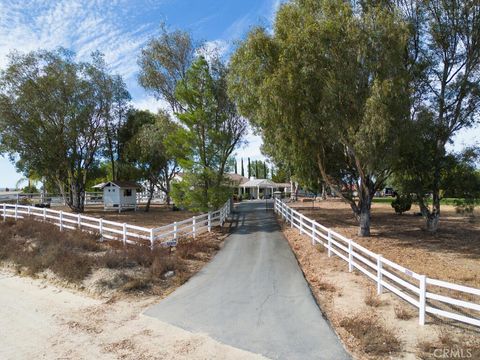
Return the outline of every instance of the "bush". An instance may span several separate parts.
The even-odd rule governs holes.
[[[411,209],[412,201],[412,199],[410,195],[397,195],[396,199],[392,201],[391,205],[394,209],[396,214],[401,214]]]
[[[476,204],[475,199],[456,199],[454,200],[455,208],[456,212],[463,215],[465,214],[472,215],[474,211],[475,207]]]

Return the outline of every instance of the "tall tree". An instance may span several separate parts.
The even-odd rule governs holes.
[[[185,169],[186,175],[182,183],[177,186],[177,191],[174,196],[176,202],[187,206],[193,209],[207,209],[216,207],[225,201],[226,193],[224,175],[227,162],[236,147],[241,144],[247,129],[246,120],[238,115],[236,107],[227,95],[226,80],[228,69],[217,59],[212,59],[210,63],[201,55],[187,72],[185,79],[178,83],[176,91],[176,100],[185,111],[176,115],[183,126],[177,133],[175,147],[180,144],[189,149],[188,154],[181,162],[181,167]]]
[[[244,169],[244,165],[243,158],[241,158],[241,176],[245,176]]]
[[[422,213],[426,220],[426,228],[431,232],[437,231],[440,218],[440,210],[443,174],[450,169],[446,147],[458,131],[472,126],[479,121],[480,97],[480,5],[475,1],[454,0],[450,1],[427,0],[419,2],[397,1],[410,25],[411,39],[406,63],[411,76],[411,120],[409,136],[404,137],[403,153],[397,168],[397,178],[403,180],[401,185],[410,192],[416,193]],[[431,194],[431,206],[428,202]]]
[[[251,176],[251,167],[250,158],[248,158],[248,163],[247,167],[248,173],[248,178],[251,178],[252,174]]]
[[[284,156],[292,166],[310,168],[314,164],[324,181],[340,195],[350,206],[359,223],[359,236],[370,235],[370,211],[372,198],[388,176],[397,151],[399,126],[408,116],[409,109],[405,66],[403,60],[408,35],[406,26],[395,12],[384,6],[338,0],[297,0],[282,5],[276,15],[273,35],[263,28],[254,29],[233,55],[231,62],[230,91],[238,102],[240,111],[261,131],[267,155]],[[359,198],[353,197],[355,191]]]
[[[161,110],[158,114],[154,114],[147,111],[140,111],[130,114],[129,118],[130,122],[142,123],[138,128],[126,145],[127,147],[125,156],[125,160],[133,164],[139,171],[139,179],[146,181],[148,192],[148,199],[146,207],[147,213],[150,208],[150,204],[156,189],[160,189],[165,194],[167,203],[169,204],[170,193],[172,180],[178,173],[180,169],[176,158],[178,154],[178,147],[174,152],[169,144],[170,139],[178,131],[179,127],[170,117],[167,112]]]
[[[184,108],[177,98],[176,91],[178,83],[184,79],[195,58],[195,53],[197,49],[190,35],[186,32],[178,30],[169,32],[164,24],[162,24],[160,36],[151,39],[142,50],[138,60],[138,64],[140,68],[139,81],[140,85],[153,94],[157,99],[166,101],[173,112],[182,112]]]
[[[93,54],[91,62],[75,62],[74,54],[63,49],[53,51],[39,51],[26,54],[10,53],[8,66],[0,73],[0,135],[2,146],[10,155],[11,160],[16,162],[18,169],[25,173],[32,171],[56,183],[70,209],[80,213],[84,210],[85,189],[91,170],[95,167],[105,135],[105,129],[113,122],[109,112],[117,103],[128,101],[128,93],[121,82],[106,72],[103,60],[100,54]],[[117,91],[123,95],[118,99],[110,95]]]

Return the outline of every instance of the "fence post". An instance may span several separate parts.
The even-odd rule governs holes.
[[[211,232],[211,212],[208,212],[208,232]]]
[[[18,206],[19,205],[15,204],[15,220],[17,220],[18,214]]]
[[[46,219],[46,208],[43,208],[43,220],[45,223]]]
[[[424,275],[420,275],[419,286],[419,325],[424,325],[425,323],[425,317],[426,297],[426,276]]]
[[[77,223],[78,230],[81,230],[81,214],[78,214]]]
[[[63,211],[60,211],[60,217],[59,215],[60,223],[60,231],[63,231]]]
[[[352,272],[353,270],[353,256],[352,241],[353,240],[349,239],[348,244],[348,264],[349,272]]]
[[[332,252],[331,249],[332,248],[331,243],[331,233],[332,232],[328,231],[328,257],[331,257]]]
[[[122,229],[123,235],[122,233],[123,237],[123,242],[124,246],[126,246],[127,236],[127,224],[125,223],[123,223],[123,227]]]
[[[378,254],[380,255],[377,255],[377,294],[380,295],[381,295],[383,291],[382,280],[383,277],[382,272],[382,255]]]
[[[17,192],[16,199],[16,204],[19,204],[19,198],[20,196]]]
[[[312,232],[311,237],[312,235],[312,245],[315,245],[316,241],[315,240],[315,222],[313,221],[311,222],[312,228]]]
[[[177,238],[177,222],[174,222],[174,235],[173,240],[176,240]]]
[[[154,233],[153,229],[150,229],[150,247],[153,252],[154,246]]]
[[[195,239],[196,235],[196,218],[197,217],[193,216],[192,221],[192,228],[193,236]]]
[[[28,216],[32,215],[31,214],[31,207],[29,206],[28,205],[27,210]]]
[[[102,241],[103,239],[103,220],[101,217],[99,220],[99,231]]]
[[[5,223],[6,219],[6,204],[3,204],[3,220]]]
[[[294,223],[293,212],[293,208],[290,208],[290,224],[292,229],[294,225],[293,221]]]

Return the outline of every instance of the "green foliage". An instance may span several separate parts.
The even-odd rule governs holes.
[[[176,114],[182,125],[171,138],[170,149],[182,149],[182,154],[179,158],[179,163],[185,173],[182,181],[174,186],[172,197],[177,205],[200,210],[205,210],[218,207],[226,200],[228,193],[225,183],[224,173],[226,172],[228,161],[235,148],[241,144],[247,128],[246,120],[238,115],[235,104],[231,101],[227,94],[226,77],[228,70],[218,59],[214,59],[209,63],[204,57],[200,56],[187,72],[184,79],[178,82],[175,95],[177,100],[183,111]]]
[[[401,195],[399,194],[391,203],[392,208],[394,208],[395,212],[395,213],[400,214],[410,210],[413,201],[410,195]]]
[[[348,201],[357,216],[369,211],[371,199],[375,191],[380,188],[389,174],[398,146],[398,133],[409,112],[407,76],[403,60],[408,37],[407,26],[396,13],[383,6],[362,6],[339,0],[290,1],[281,6],[276,16],[273,36],[263,28],[254,28],[232,57],[229,91],[236,98],[242,115],[247,116],[261,133],[264,143],[263,150],[277,164],[284,163],[300,178],[311,187],[318,187],[322,178]],[[358,190],[360,201],[353,199],[353,190]],[[363,233],[368,234],[369,230],[366,225]]]
[[[83,212],[85,187],[98,158],[106,136],[106,129],[117,119],[113,113],[126,106],[129,96],[121,79],[108,73],[106,65],[101,54],[94,53],[90,62],[75,62],[73,53],[60,49],[55,51],[44,51],[32,52],[25,55],[14,53],[10,54],[7,66],[0,74],[0,136],[2,149],[9,153],[11,159],[24,174],[33,172],[46,179],[50,183],[55,183],[58,189],[64,196],[68,205],[75,211]]]

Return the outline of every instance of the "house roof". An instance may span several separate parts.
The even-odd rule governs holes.
[[[99,184],[94,186],[94,188],[98,188],[102,189],[108,185],[111,184],[121,188],[135,188],[135,189],[143,187],[141,185],[135,182],[131,181],[120,181],[116,180],[118,181],[111,181],[104,183]]]
[[[267,179],[253,179],[249,180],[245,183],[240,186],[242,187],[257,187],[264,188],[277,187],[277,184]]]
[[[227,177],[232,181],[238,184],[239,185],[241,185],[249,181],[249,179],[245,177],[238,174],[232,173],[227,173],[226,176]]]

